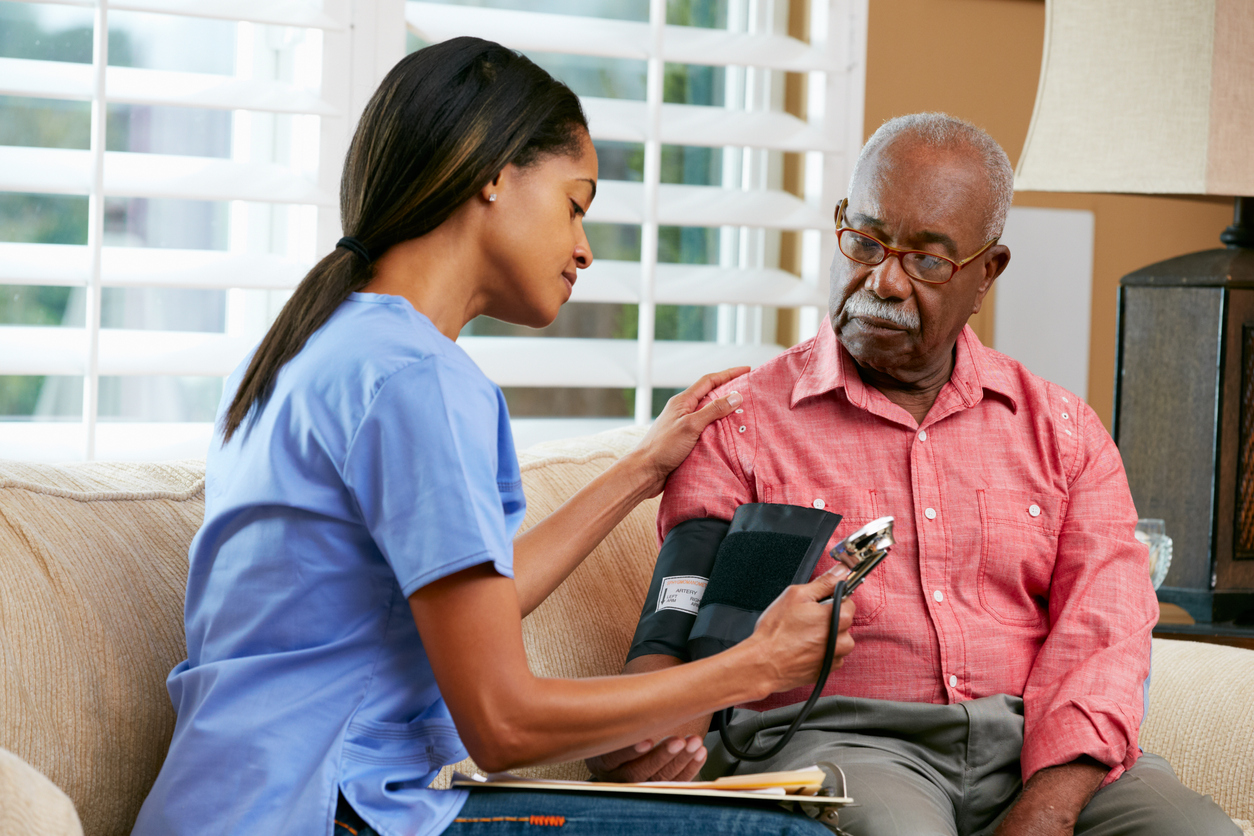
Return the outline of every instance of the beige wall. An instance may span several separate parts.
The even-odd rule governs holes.
[[[1041,0],[870,0],[865,119],[866,135],[892,116],[923,110],[940,110],[971,121],[990,131],[1016,162],[1029,126],[1038,81],[1043,41],[1045,5]],[[1016,195],[1015,205],[1089,210],[1094,213],[1096,234],[1088,401],[1109,427],[1113,390],[1117,287],[1121,275],[1168,257],[1220,246],[1218,235],[1231,220],[1232,205],[1229,199],[1024,192]],[[973,322],[982,339],[992,341],[991,304]]]

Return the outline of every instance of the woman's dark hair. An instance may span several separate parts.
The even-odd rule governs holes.
[[[374,259],[393,245],[429,233],[493,179],[508,164],[526,167],[547,156],[577,153],[588,123],[575,93],[526,58],[495,43],[462,36],[409,54],[388,73],[364,110],[347,153],[340,188],[341,221],[345,236],[355,238]],[[222,421],[223,443],[229,440],[253,408],[266,401],[281,367],[299,352],[310,337],[352,292],[360,290],[373,278],[372,261],[349,248],[339,246],[312,268],[295,290],[259,346]]]

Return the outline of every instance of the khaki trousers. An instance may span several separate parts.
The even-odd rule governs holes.
[[[1023,699],[1000,695],[951,705],[937,705],[839,697],[824,697],[782,753],[767,761],[739,763],[730,758],[715,731],[705,739],[710,755],[701,777],[804,768],[826,761],[842,767],[854,805],[840,809],[840,829],[854,836],[990,836],[1022,788],[1019,760],[1023,739]],[[1117,780],[1099,791],[1081,814],[1074,833],[1089,836],[1240,836],[1240,830],[1213,800],[1183,787],[1165,759],[1146,753]],[[737,710],[728,731],[737,748],[761,752],[780,738],[799,710],[801,704],[765,712]]]

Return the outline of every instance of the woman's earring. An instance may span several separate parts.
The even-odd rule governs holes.
[[[496,193],[491,193],[488,198],[489,202],[495,202],[497,198],[497,197]]]

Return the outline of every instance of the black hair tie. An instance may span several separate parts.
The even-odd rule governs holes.
[[[347,249],[359,256],[368,263],[372,260],[368,250],[361,241],[354,237],[350,236],[344,236],[337,242],[336,247]]]

